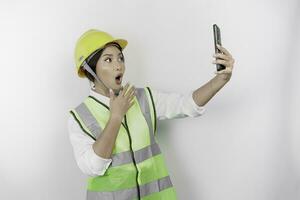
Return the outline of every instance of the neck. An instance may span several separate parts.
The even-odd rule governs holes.
[[[96,83],[95,85],[95,89],[93,89],[94,91],[107,97],[110,97],[109,93],[109,89]]]

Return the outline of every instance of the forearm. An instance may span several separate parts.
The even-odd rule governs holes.
[[[93,146],[93,148],[96,154],[103,158],[111,158],[111,156],[116,139],[117,136],[121,125],[122,119],[119,117],[110,116],[110,117],[106,125],[101,134],[94,143]]]
[[[228,79],[223,79],[225,78],[221,75],[217,75],[205,84],[193,92],[193,98],[195,102],[198,106],[204,106],[219,90],[230,80]]]

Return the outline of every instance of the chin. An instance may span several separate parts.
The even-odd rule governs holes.
[[[118,90],[122,88],[122,84],[118,85],[114,84],[111,88],[114,90]]]

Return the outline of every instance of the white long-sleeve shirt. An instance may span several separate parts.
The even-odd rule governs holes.
[[[103,175],[109,166],[113,159],[106,159],[101,157],[94,152],[92,146],[95,141],[86,134],[82,130],[78,123],[71,114],[68,121],[68,129],[70,141],[72,145],[73,149],[74,156],[78,166],[85,175],[92,176],[99,176]],[[205,106],[198,106],[193,99],[192,96],[193,91],[183,94],[171,92],[164,92],[160,91],[150,88],[152,93],[154,104],[156,109],[157,119],[161,120],[188,117],[196,117],[202,115],[205,111]],[[96,92],[91,89],[89,94],[94,97],[109,107],[110,98]]]

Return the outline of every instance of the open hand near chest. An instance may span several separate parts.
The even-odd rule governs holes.
[[[112,92],[114,91],[110,91],[110,109],[111,115],[112,117],[116,117],[122,120],[124,116],[128,110],[134,103],[135,91],[135,87],[133,86],[129,88],[129,83],[127,83],[121,90],[118,96],[117,96]]]

